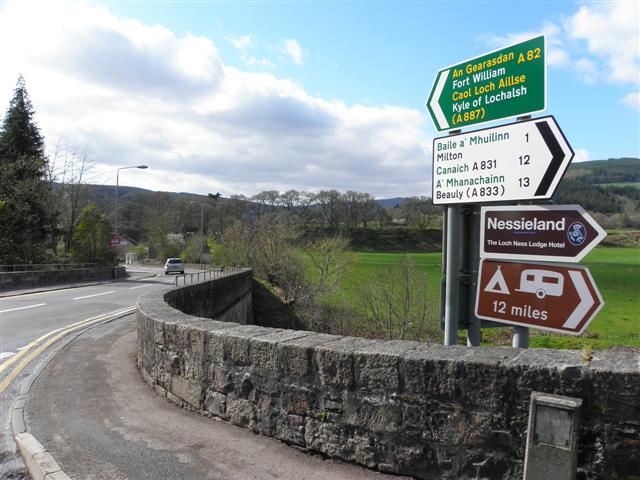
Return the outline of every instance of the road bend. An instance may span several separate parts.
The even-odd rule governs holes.
[[[257,479],[358,480],[399,480],[406,477],[390,476],[355,466],[332,461],[300,451],[277,440],[254,434],[250,431],[182,409],[157,394],[142,379],[136,367],[136,334],[135,315],[129,315],[84,331],[52,358],[33,383],[25,412],[26,428],[45,446],[62,469],[74,480],[93,479],[237,480]]]
[[[134,311],[137,298],[143,291],[155,288],[164,288],[174,280],[163,275],[154,277],[161,269],[135,272],[130,279],[93,285],[30,293],[22,291],[19,296],[4,292],[0,300],[0,478],[21,478],[24,474],[24,466],[17,452],[10,428],[10,416],[11,408],[27,379],[35,371],[66,342],[85,329],[127,315]]]

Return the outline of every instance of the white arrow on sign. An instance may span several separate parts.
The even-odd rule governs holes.
[[[433,139],[433,204],[483,203],[503,201],[543,199],[551,198],[575,154],[553,117],[549,116],[540,118],[472,132]]]
[[[446,83],[450,70],[446,70],[441,72],[436,84],[434,93],[429,104],[435,116],[438,123],[439,130],[443,130],[449,128],[449,124],[439,103],[439,100]]]
[[[574,329],[584,317],[595,302],[590,292],[581,272],[573,270],[568,272],[573,282],[580,299],[580,302],[571,314],[567,320],[562,326],[563,328]]]

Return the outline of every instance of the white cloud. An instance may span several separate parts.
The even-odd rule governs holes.
[[[622,101],[625,105],[629,106],[638,110],[640,110],[640,91],[635,91],[637,92],[632,92],[623,97]]]
[[[232,38],[230,39],[232,43],[237,49],[241,49],[246,48],[252,46],[253,42],[252,37],[251,35],[245,35],[236,38]]]
[[[599,77],[599,73],[597,64],[589,58],[583,57],[574,62],[574,67],[584,81],[589,84],[595,84]]]
[[[574,158],[571,162],[583,162],[591,160],[590,155],[587,149],[581,148],[575,150],[575,154]]]
[[[614,2],[596,3],[582,6],[578,12],[568,20],[566,27],[571,38],[586,40],[589,52],[600,59],[605,61],[607,68],[603,75],[605,80],[623,83],[635,83],[639,81],[640,39],[640,3],[634,1]]]
[[[519,43],[541,35],[545,35],[547,44],[547,64],[551,66],[561,66],[566,64],[569,59],[569,55],[566,50],[564,43],[561,36],[561,30],[559,26],[551,22],[546,22],[541,28],[537,30],[513,33],[501,36],[499,35],[488,35],[481,38],[486,44],[493,48],[498,49],[511,45]]]
[[[252,56],[242,55],[242,59],[244,63],[248,66],[253,67],[260,67],[275,68],[275,64],[267,58],[257,58]]]
[[[318,190],[322,188],[351,189],[369,192],[377,196],[420,195],[430,192],[430,141],[425,134],[426,115],[416,110],[384,106],[348,105],[308,94],[299,84],[268,73],[252,73],[225,65],[212,41],[202,36],[178,36],[162,26],[148,26],[136,21],[116,17],[105,8],[83,3],[44,2],[37,17],[24,2],[12,1],[0,6],[0,45],[11,44],[0,70],[0,107],[8,105],[18,74],[23,73],[36,113],[36,119],[51,148],[63,136],[75,144],[86,145],[96,165],[93,176],[106,183],[115,183],[115,169],[123,165],[148,164],[150,169],[122,172],[120,183],[167,191],[242,193],[250,195],[264,189]],[[302,62],[302,48],[297,55]]]
[[[303,51],[300,45],[297,40],[293,39],[286,39],[284,42],[284,47],[283,52],[291,58],[294,63],[299,65],[303,63]]]
[[[544,33],[547,39],[547,62],[549,66],[571,69],[585,82],[591,84],[602,82],[636,85],[640,84],[640,1],[626,1],[596,2],[584,5],[574,14],[564,20],[561,25],[547,21],[540,29],[526,32],[511,33],[505,36],[491,35],[482,38],[491,47],[500,48],[510,44],[517,43]],[[636,106],[634,93],[630,93],[621,100],[625,105]]]

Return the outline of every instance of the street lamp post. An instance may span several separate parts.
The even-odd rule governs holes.
[[[117,224],[118,216],[118,198],[119,176],[119,171],[125,169],[130,169],[135,168],[142,169],[146,169],[149,167],[146,165],[138,165],[136,166],[131,166],[121,167],[117,169],[116,182],[115,198],[114,221],[114,232],[117,238],[118,234],[118,228]]]
[[[202,270],[203,266],[203,244],[204,230],[203,225],[204,211],[204,207],[203,203],[200,203],[201,214],[200,231],[200,267]],[[197,202],[193,201],[192,200],[191,204],[195,204]]]
[[[200,204],[201,210],[201,225],[200,232],[201,236],[200,241],[200,268],[203,269],[203,239],[204,235],[203,224],[204,213],[203,205],[202,203]]]

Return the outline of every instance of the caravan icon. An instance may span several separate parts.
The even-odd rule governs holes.
[[[564,276],[560,273],[552,271],[539,269],[526,269],[521,272],[520,287],[517,291],[528,293],[535,293],[537,298],[542,299],[546,296],[561,296],[563,292]]]

